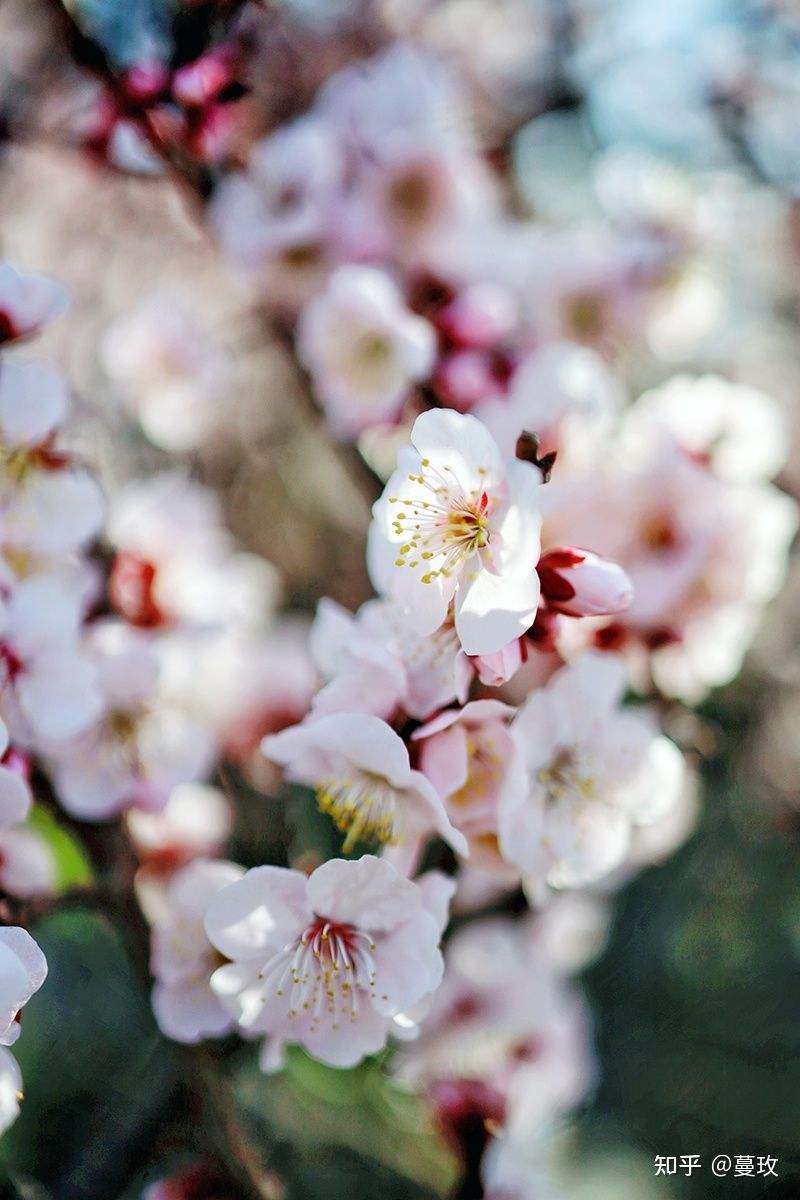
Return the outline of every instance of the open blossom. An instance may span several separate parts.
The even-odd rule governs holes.
[[[654,723],[638,711],[618,707],[626,685],[625,665],[616,657],[587,653],[571,666],[566,666],[522,705],[511,727],[520,757],[506,779],[498,810],[500,846],[504,857],[526,875],[558,887],[578,886],[600,879],[624,861],[635,825],[652,823],[677,804],[684,781],[683,761],[676,745],[658,734]]]
[[[677,375],[662,386],[644,393],[628,415],[625,424],[625,438],[630,443],[658,436],[660,430],[668,430],[682,448],[699,461],[707,464],[714,474],[733,483],[748,483],[771,478],[777,474],[786,459],[788,435],[783,414],[772,397],[754,388],[735,383],[716,375],[693,376]]]
[[[334,431],[341,436],[353,436],[370,425],[393,418],[406,397],[412,384],[424,378],[431,370],[435,355],[435,336],[431,325],[405,308],[401,294],[391,278],[376,268],[365,266],[338,267],[322,293],[309,302],[298,323],[298,354],[312,374],[316,394],[324,405]]]
[[[251,272],[257,271],[271,303],[296,306],[316,290],[330,267],[334,238],[333,220],[342,184],[343,162],[340,144],[327,122],[312,114],[287,123],[254,146],[246,172],[229,175],[216,189],[210,205],[211,222],[229,259]]]
[[[153,929],[151,943],[151,968],[155,981],[152,998],[154,1011],[159,1027],[165,1035],[180,1042],[195,1043],[205,1038],[222,1036],[232,1028],[234,1020],[229,1010],[222,1005],[210,987],[210,976],[220,964],[220,958],[209,941],[204,928],[204,918],[212,898],[222,889],[243,877],[244,869],[231,862],[198,859],[182,869],[173,878],[165,895],[165,913]]]
[[[139,857],[146,864],[172,871],[198,858],[209,858],[218,854],[231,832],[233,816],[230,800],[217,788],[200,782],[185,782],[176,785],[171,791],[163,808],[156,812],[135,808],[126,814],[126,825]]]
[[[367,253],[414,262],[428,254],[446,230],[492,212],[498,199],[491,175],[475,151],[462,100],[454,81],[440,61],[408,44],[396,44],[380,55],[335,74],[321,90],[315,107],[325,121],[339,134],[354,174],[343,204],[339,223],[340,235],[355,257]]]
[[[213,765],[216,747],[209,728],[160,693],[157,645],[144,633],[113,619],[95,623],[87,636],[87,646],[96,669],[103,710],[95,724],[82,735],[53,747],[47,757],[58,795],[67,810],[81,819],[104,819],[131,805],[159,809],[177,784],[202,778]]]
[[[497,804],[517,749],[509,731],[509,719],[516,710],[496,700],[488,699],[472,701],[459,710],[447,710],[414,732],[411,739],[419,745],[419,765],[444,801],[447,812],[454,825],[465,835],[470,846],[471,858],[481,865],[494,865],[497,855]]]
[[[7,262],[0,265],[0,344],[26,337],[34,334],[65,310],[68,302],[65,289],[53,280],[37,274],[19,273]]]
[[[260,628],[272,613],[277,587],[276,571],[260,556],[238,550],[231,535],[225,530],[218,496],[180,472],[166,472],[128,483],[111,502],[107,534],[117,553],[109,585],[111,603],[129,622],[142,627],[188,625],[211,629],[231,626]]]
[[[545,546],[585,545],[621,565],[634,587],[631,605],[605,628],[564,630],[566,648],[593,633],[599,645],[624,648],[636,676],[643,658],[660,690],[695,702],[710,688],[729,681],[738,670],[763,606],[777,591],[785,571],[788,546],[797,526],[796,502],[765,481],[736,482],[721,478],[675,443],[668,430],[643,421],[636,405],[627,416],[619,439],[605,449],[602,469],[556,471],[543,499]]]
[[[102,705],[94,664],[79,642],[79,630],[83,614],[85,582],[67,570],[53,570],[32,575],[15,585],[0,615],[0,706],[14,741],[24,745],[65,740],[85,730],[98,716]]]
[[[169,451],[181,453],[199,446],[220,424],[225,407],[229,365],[224,353],[211,334],[202,329],[174,297],[155,294],[116,321],[107,331],[102,349],[105,368],[120,390],[127,406],[140,421],[145,434],[156,444]]]
[[[595,1074],[589,1013],[579,994],[551,966],[532,939],[529,924],[501,916],[472,922],[455,933],[446,946],[444,979],[424,1019],[419,1037],[404,1048],[399,1060],[401,1076],[432,1088],[445,1081],[481,1080],[503,1096],[520,1070],[538,1083],[539,1120],[543,1123],[575,1106],[587,1093]]]
[[[394,1020],[437,989],[444,969],[439,943],[446,914],[443,898],[448,885],[426,888],[403,877],[387,861],[368,855],[354,861],[330,860],[307,877],[299,872],[271,866],[257,867],[216,895],[209,904],[205,925],[210,940],[231,962],[219,968],[212,977],[212,989],[236,1013],[243,1033],[268,1035],[263,1064],[276,1065],[283,1043],[301,1043],[317,1059],[344,1068],[381,1049],[393,1028]]]
[[[369,711],[388,720],[399,707],[413,718],[423,719],[454,699],[464,703],[474,670],[461,647],[452,624],[446,622],[434,635],[418,635],[390,602],[379,600],[367,601],[354,617],[329,599],[322,599],[310,635],[310,648],[316,664],[326,682],[314,700],[313,711],[318,715],[339,711]]]
[[[397,468],[374,508],[370,539],[370,570],[375,587],[400,605],[419,634],[431,634],[444,623],[451,600],[454,604],[455,628],[465,653],[472,655],[494,654],[531,626],[541,595],[535,568],[540,554],[538,494],[542,475],[534,465],[516,460],[504,462],[495,442],[483,426],[472,416],[434,409],[418,417],[411,434],[412,447],[400,451]]]
[[[58,430],[67,413],[68,399],[65,386],[57,374],[41,364],[25,361],[4,361],[0,378],[0,511],[2,515],[2,541],[12,550],[12,557],[44,559],[72,553],[83,547],[99,530],[103,514],[103,498],[97,482],[89,473],[72,463],[69,455],[61,452],[56,441]]]
[[[263,752],[274,761],[288,765],[290,778],[315,788],[319,807],[330,815],[339,829],[346,833],[345,851],[361,840],[393,845],[412,844],[422,837],[436,833],[449,842],[458,853],[466,853],[466,840],[451,824],[438,793],[426,777],[411,768],[408,752],[401,738],[385,722],[368,713],[337,713],[314,719],[264,739]]]

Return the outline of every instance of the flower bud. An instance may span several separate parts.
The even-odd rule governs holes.
[[[517,638],[493,654],[477,656],[471,660],[482,683],[487,686],[497,687],[506,682],[515,675],[527,658],[527,646],[524,638]]]
[[[594,617],[614,614],[625,611],[630,605],[633,597],[633,587],[625,571],[617,564],[587,551],[569,547],[559,547],[546,552],[540,560],[537,569],[540,578],[543,600],[549,609],[574,617]]]

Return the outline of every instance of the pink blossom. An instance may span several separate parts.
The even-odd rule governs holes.
[[[278,1064],[283,1043],[300,1043],[315,1057],[336,1067],[352,1066],[384,1045],[398,1017],[435,991],[442,978],[440,889],[434,889],[437,903],[433,912],[427,908],[428,891],[399,874],[388,862],[368,855],[356,861],[330,860],[306,878],[300,872],[269,866],[255,868],[213,897],[204,921],[209,939],[231,962],[213,973],[211,987],[236,1016],[243,1033],[268,1035],[262,1062],[267,1068]]]

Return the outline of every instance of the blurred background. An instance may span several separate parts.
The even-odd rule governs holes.
[[[281,321],[270,320],[245,280],[228,265],[197,215],[214,170],[180,162],[157,174],[100,159],[84,118],[100,73],[138,62],[144,48],[174,36],[181,19],[190,38],[194,20],[221,20],[250,48],[237,136],[249,138],[302,110],[336,67],[399,36],[413,38],[454,64],[471,91],[478,139],[490,161],[508,168],[509,204],[546,225],[668,220],[685,241],[671,300],[636,347],[620,347],[617,362],[633,395],[678,370],[720,370],[778,398],[795,432],[782,485],[800,492],[800,8],[792,0],[287,0],[270,4],[180,5],[169,0],[5,0],[0,8],[0,247],[20,267],[52,274],[69,288],[73,303],[37,348],[66,372],[76,403],[73,435],[112,495],[127,479],[169,465],[170,455],[141,432],[123,387],[108,368],[107,337],[121,320],[155,303],[184,315],[213,359],[213,386],[223,398],[213,433],[191,451],[191,471],[220,494],[230,528],[245,548],[264,554],[284,577],[281,607],[307,618],[322,594],[353,607],[369,594],[362,553],[373,490],[353,450],[332,443],[287,349]],[[556,1149],[569,1200],[714,1200],[726,1196],[790,1198],[800,1195],[800,568],[796,562],[736,682],[712,695],[695,714],[666,714],[699,766],[703,806],[695,834],[665,863],[649,867],[617,894],[606,948],[580,977],[593,1013],[600,1080]],[[419,1100],[391,1081],[383,1062],[340,1075],[296,1053],[281,1078],[264,1079],[243,1050],[231,1050],[231,1096],[216,1096],[202,1054],[194,1054],[190,1074],[197,1080],[187,1105],[183,1051],[157,1034],[138,966],[103,915],[79,909],[43,917],[35,931],[51,965],[46,991],[35,996],[18,1046],[27,1094],[22,1116],[0,1145],[7,1194],[32,1200],[132,1200],[168,1170],[209,1148],[186,1115],[209,1106],[221,1131],[233,1104],[242,1125],[242,1156],[255,1152],[275,1171],[275,1194],[314,1200],[347,1194],[361,1200],[447,1196],[455,1178],[451,1154]],[[244,798],[231,856],[248,865],[265,859],[265,838],[303,839],[306,846],[328,835],[304,807],[265,802],[250,779],[235,784]],[[654,1176],[654,1155],[778,1157],[778,1178]],[[63,880],[81,881],[88,870],[81,834],[54,843]],[[271,803],[276,835],[252,814]]]

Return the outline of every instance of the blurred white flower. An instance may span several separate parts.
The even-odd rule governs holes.
[[[405,308],[399,289],[388,275],[372,267],[349,266],[336,269],[322,294],[311,300],[300,316],[297,335],[298,355],[311,373],[316,393],[324,406],[333,431],[340,437],[353,437],[369,426],[395,417],[412,384],[430,373],[435,357],[435,335],[431,325]]]
[[[640,711],[618,707],[626,685],[625,665],[615,657],[587,653],[571,666],[565,667],[522,705],[511,728],[519,753],[519,768],[512,764],[499,802],[498,819],[501,853],[525,875],[558,887],[575,887],[598,880],[623,862],[629,850],[633,827],[655,821],[676,806],[685,783],[683,759],[676,746],[658,733],[655,723]]]
[[[228,401],[226,389],[230,382],[230,365],[226,355],[212,334],[205,332],[175,297],[156,294],[146,299],[133,311],[120,317],[107,330],[101,350],[106,371],[120,390],[131,413],[138,418],[145,433],[155,444],[173,453],[181,453],[194,449],[220,428],[225,418]]]
[[[198,859],[182,869],[172,879],[165,897],[166,913],[152,930],[150,966],[155,980],[152,996],[153,1009],[160,1029],[168,1037],[180,1042],[195,1043],[207,1037],[219,1037],[230,1031],[235,1022],[230,1012],[220,1002],[209,985],[211,976],[221,962],[205,932],[204,918],[212,898],[222,889],[243,877],[244,869],[231,862]]]

